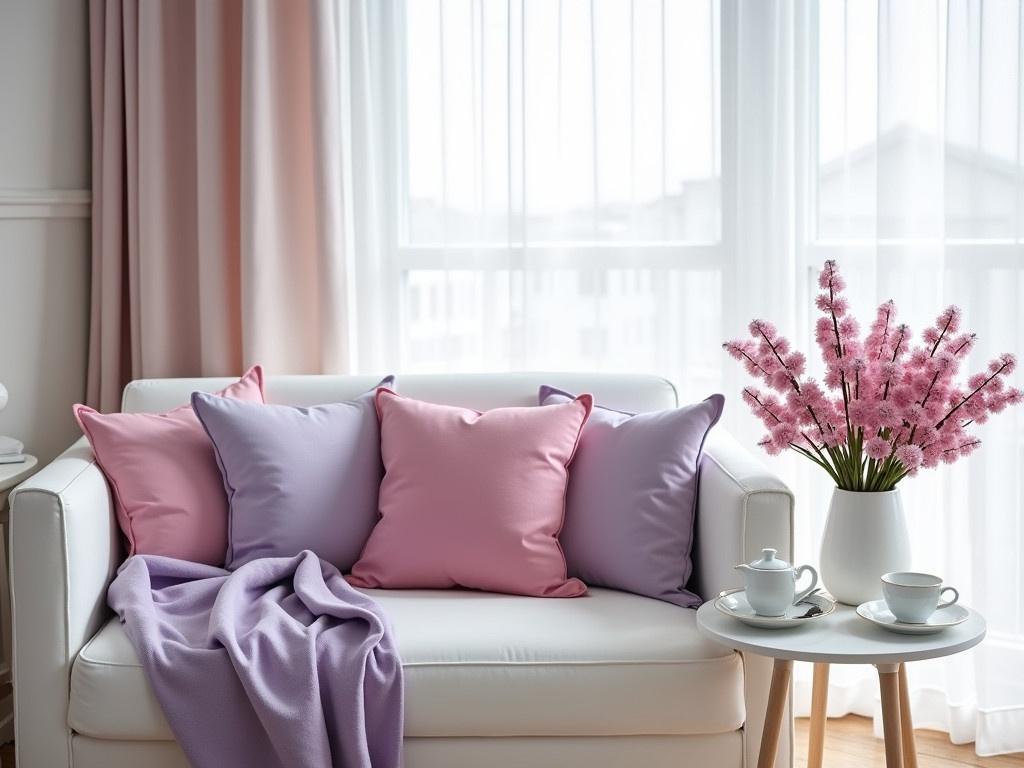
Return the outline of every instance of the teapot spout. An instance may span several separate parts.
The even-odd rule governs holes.
[[[748,564],[745,563],[734,566],[735,570],[744,571],[742,572],[747,572],[755,570]]]

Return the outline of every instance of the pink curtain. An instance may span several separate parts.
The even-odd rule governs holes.
[[[347,161],[342,108],[346,21],[344,4],[326,0],[278,3],[271,0],[90,0],[93,155],[93,256],[88,401],[103,410],[117,410],[123,385],[132,378],[232,374],[257,361],[275,373],[343,372],[349,368],[351,241],[345,178]]]

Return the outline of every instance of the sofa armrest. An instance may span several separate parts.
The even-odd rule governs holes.
[[[787,561],[792,559],[794,497],[788,487],[724,430],[716,429],[708,437],[701,467],[695,528],[693,589],[705,599],[710,599],[722,590],[742,586],[740,574],[734,570],[734,565],[756,559],[762,547],[774,547]]]
[[[11,493],[11,585],[13,594],[15,715],[17,762],[22,768],[70,766],[70,734],[67,724],[71,664],[109,614],[105,592],[120,562],[120,541],[108,486],[84,438]]]
[[[762,547],[775,547],[786,560],[792,560],[794,498],[792,492],[757,459],[724,430],[715,429],[706,442],[699,482],[697,517],[695,523],[693,590],[706,599],[714,598],[721,590],[742,586],[740,575],[734,568],[736,564],[756,559]],[[744,653],[744,694],[745,704],[744,743],[745,765],[757,765],[760,739],[763,728],[772,671],[772,659]],[[792,766],[792,728],[788,703],[786,720],[789,724],[780,742],[775,766]]]

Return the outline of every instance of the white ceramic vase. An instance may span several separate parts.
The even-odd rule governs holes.
[[[820,574],[824,587],[840,602],[853,605],[882,598],[880,576],[887,572],[907,570],[911,567],[910,543],[899,490],[883,492],[852,492],[836,488],[833,493],[822,541],[820,560]]]

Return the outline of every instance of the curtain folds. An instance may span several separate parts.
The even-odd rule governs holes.
[[[836,257],[847,276],[854,311],[865,325],[878,304],[893,297],[903,320],[918,334],[947,304],[958,304],[964,311],[963,329],[979,334],[964,375],[980,370],[1002,351],[1024,352],[1024,315],[1019,302],[1024,279],[1021,259],[1024,101],[1024,21],[1020,3],[878,1],[864,4],[818,3],[810,41],[823,53],[815,69],[818,92],[817,157],[811,158],[815,207],[808,227],[813,234],[804,249],[811,267]],[[937,573],[960,590],[963,601],[986,615],[989,635],[980,647],[954,657],[907,665],[915,726],[947,731],[955,743],[973,742],[980,756],[1024,751],[1024,558],[1021,545],[1024,528],[1024,498],[1021,486],[1023,413],[1012,408],[976,428],[983,448],[965,461],[923,472],[900,483],[912,541],[914,569]],[[815,562],[831,490],[821,473],[802,466],[787,474],[798,498],[796,526],[798,557]],[[852,712],[873,717],[880,730],[880,710],[873,670],[832,667],[829,715]],[[802,669],[795,674],[796,712],[808,712],[811,671]]]
[[[342,78],[349,68],[349,4],[320,0],[304,3],[233,0],[146,3],[135,0],[92,0],[90,4],[94,207],[92,299],[88,385],[88,402],[105,410],[117,409],[124,382],[139,377],[230,374],[257,360],[278,373],[343,372],[352,368],[353,235]]]

